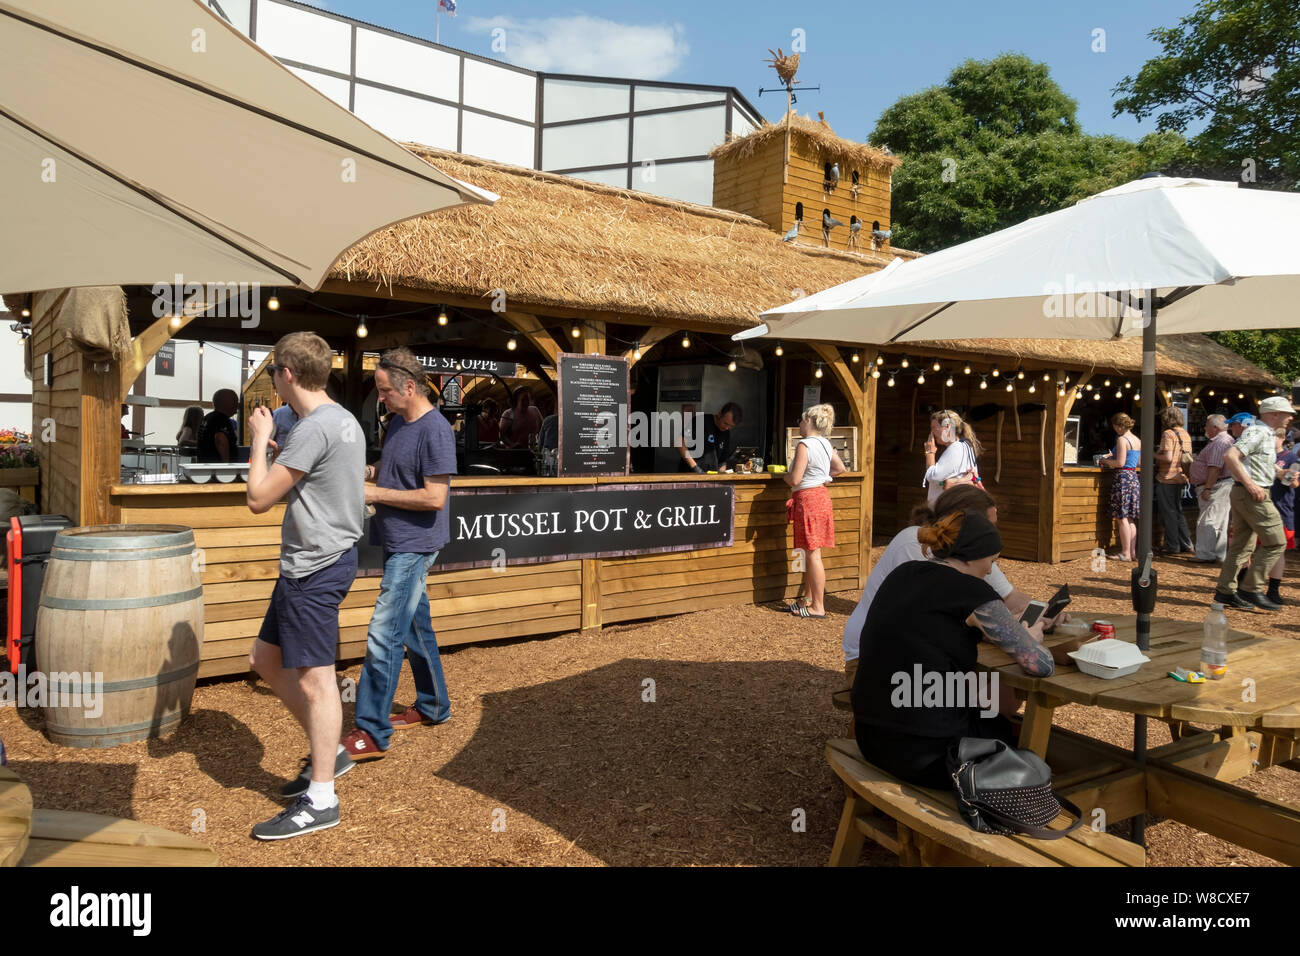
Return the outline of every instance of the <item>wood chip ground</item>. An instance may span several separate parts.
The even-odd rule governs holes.
[[[826,738],[851,734],[847,715],[831,708],[830,695],[843,684],[840,633],[857,594],[830,597],[826,620],[798,620],[771,607],[736,606],[587,633],[453,648],[443,654],[454,714],[447,725],[398,732],[385,759],[359,766],[338,781],[343,823],[333,830],[269,845],[250,839],[249,828],[285,806],[274,794],[306,753],[305,735],[264,683],[231,679],[201,683],[184,726],[172,737],[97,751],[54,746],[42,734],[40,712],[0,707],[0,729],[12,766],[30,786],[37,807],[111,814],[194,835],[217,851],[224,865],[825,865],[842,804],[842,791],[822,755]],[[1080,561],[1055,566],[1007,561],[1002,566],[1017,587],[1044,598],[1069,580],[1078,609],[1119,614],[1129,609],[1127,564],[1096,574]],[[1149,861],[1152,866],[1268,866],[1271,861],[1168,820],[1148,819]],[[1201,621],[1218,568],[1162,559],[1159,615]],[[1057,711],[1057,724],[1121,745],[1131,744],[1131,717],[1069,705]],[[1300,588],[1282,588],[1290,603],[1282,612],[1230,612],[1236,626],[1300,639]],[[1243,787],[1300,804],[1300,773],[1279,766],[1240,781]],[[890,855],[869,845],[863,865],[893,865]],[[404,671],[397,701],[411,704],[414,684]],[[1169,742],[1166,726],[1152,721],[1150,745]],[[360,664],[340,668],[340,678],[358,678]],[[351,727],[352,704],[345,704],[345,727]]]

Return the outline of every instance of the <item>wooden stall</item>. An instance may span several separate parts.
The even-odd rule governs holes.
[[[735,490],[734,545],[724,548],[514,565],[498,569],[436,571],[429,579],[430,606],[440,645],[553,633],[735,604],[773,601],[794,597],[802,574],[791,561],[792,536],[785,518],[786,486],[774,475],[696,477],[695,482],[731,484]],[[201,552],[204,593],[204,638],[200,677],[246,672],[247,655],[265,613],[277,573],[282,505],[260,516],[248,513],[242,484],[196,486],[114,486],[111,498],[123,522],[192,525]],[[828,591],[859,590],[867,573],[861,543],[866,535],[863,493],[869,487],[861,474],[844,475],[832,485],[837,545],[824,554]],[[366,632],[380,578],[359,577],[341,606],[339,659],[364,657]],[[575,479],[528,479],[527,487],[541,489],[683,480],[681,476],[638,475],[627,478]],[[519,487],[519,480],[453,478],[453,493],[493,486]]]

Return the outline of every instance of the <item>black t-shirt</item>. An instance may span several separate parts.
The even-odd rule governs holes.
[[[705,471],[718,470],[729,461],[732,454],[733,430],[724,431],[717,426],[713,415],[705,415],[704,420],[704,434],[703,451],[697,456],[693,455],[697,465]],[[698,447],[693,439],[687,442],[687,452],[692,453],[694,447]],[[692,469],[683,458],[680,470],[687,473]]]
[[[198,429],[196,457],[200,463],[217,463],[225,461],[233,461],[237,456],[238,441],[232,421],[229,417],[218,411],[212,411],[205,416]],[[219,457],[214,438],[218,433],[225,434],[227,438],[230,458],[226,459]]]
[[[950,685],[949,675],[977,673],[977,654],[982,632],[964,622],[976,608],[1000,599],[992,587],[982,580],[935,561],[912,561],[899,565],[884,579],[872,603],[862,630],[859,663],[852,694],[856,721],[871,727],[926,737],[953,737],[967,734],[980,709],[976,698],[969,707],[941,706],[953,702],[950,694],[925,699],[924,690],[931,674],[939,674],[945,689]]]

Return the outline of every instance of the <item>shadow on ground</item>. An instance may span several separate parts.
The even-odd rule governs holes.
[[[480,725],[471,740],[437,775],[526,813],[610,864],[825,864],[842,805],[842,790],[822,754],[827,737],[846,734],[848,719],[831,710],[829,695],[842,676],[798,661],[714,663],[627,659],[571,678],[483,696]],[[795,703],[780,698],[802,684],[807,689]],[[808,705],[813,699],[826,701],[824,714]]]

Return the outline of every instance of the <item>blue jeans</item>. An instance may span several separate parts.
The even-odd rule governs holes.
[[[436,723],[449,719],[450,707],[427,596],[427,575],[438,555],[411,553],[386,553],[380,591],[369,626],[366,656],[358,687],[355,716],[356,726],[369,734],[381,749],[387,749],[393,729],[389,716],[402,668],[403,651],[410,662],[417,692],[416,706],[420,713]]]

